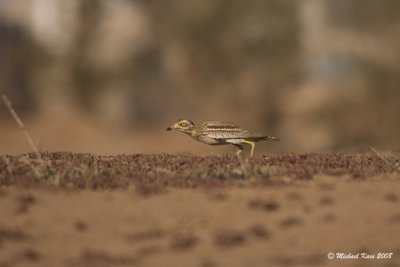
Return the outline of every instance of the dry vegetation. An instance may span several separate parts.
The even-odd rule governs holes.
[[[104,189],[127,188],[134,185],[144,193],[152,193],[162,191],[170,187],[186,188],[207,187],[254,186],[289,185],[301,183],[305,181],[312,181],[320,176],[345,177],[350,180],[387,179],[399,179],[400,163],[396,156],[386,157],[372,153],[345,154],[335,153],[297,155],[284,153],[259,156],[249,159],[239,159],[235,156],[231,155],[201,157],[188,155],[146,154],[107,156],[100,156],[88,154],[60,153],[42,153],[41,157],[44,162],[44,166],[36,159],[37,155],[33,153],[16,156],[3,156],[0,161],[0,186],[16,185],[20,186],[37,187],[53,185],[63,188],[84,189]]]

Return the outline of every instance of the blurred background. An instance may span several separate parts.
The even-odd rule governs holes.
[[[196,154],[225,153],[236,149],[232,147],[211,147],[194,141],[178,132],[165,132],[165,128],[180,118],[188,118],[198,122],[208,120],[223,120],[235,122],[245,127],[280,137],[282,142],[258,145],[258,152],[274,152],[351,151],[373,147],[384,149],[395,149],[399,148],[400,124],[400,1],[396,0],[202,0],[113,0],[0,0],[0,92],[7,95],[42,150],[59,151],[88,152],[103,154],[171,152],[189,152]],[[0,108],[0,153],[20,153],[32,150],[21,133],[2,102]]]

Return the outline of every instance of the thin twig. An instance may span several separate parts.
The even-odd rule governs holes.
[[[14,119],[19,127],[23,132],[28,142],[43,166],[45,166],[43,160],[39,151],[38,147],[33,140],[32,136],[30,134],[22,121],[19,117],[15,110],[13,108],[11,103],[7,97],[7,96],[3,94],[2,97],[3,101]]]

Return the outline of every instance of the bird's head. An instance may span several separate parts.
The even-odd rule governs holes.
[[[168,131],[175,129],[176,130],[186,133],[190,133],[193,129],[195,125],[194,124],[192,121],[184,119],[179,119],[176,123],[166,129]]]

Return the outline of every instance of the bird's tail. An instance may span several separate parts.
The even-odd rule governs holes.
[[[279,141],[280,141],[280,139],[276,137],[270,136],[264,136],[263,139],[264,140]]]

